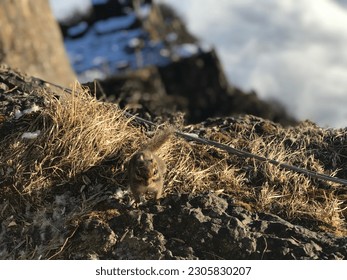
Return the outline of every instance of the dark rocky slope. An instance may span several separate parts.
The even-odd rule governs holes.
[[[168,153],[167,161],[170,169],[166,181],[166,196],[157,204],[150,201],[135,208],[129,205],[130,194],[126,190],[122,158],[127,157],[118,152],[116,161],[104,160],[84,169],[73,177],[63,177],[69,170],[62,170],[61,177],[55,177],[55,172],[48,176],[47,188],[26,191],[23,185],[36,178],[23,172],[25,178],[15,177],[21,166],[12,164],[32,160],[38,164],[42,155],[33,153],[30,158],[7,158],[6,153],[16,143],[22,143],[23,148],[44,146],[39,137],[35,140],[21,138],[22,132],[32,129],[44,131],[49,122],[40,122],[49,106],[46,94],[59,96],[59,90],[33,78],[19,74],[5,67],[0,68],[0,140],[2,146],[0,152],[0,259],[7,259],[311,259],[347,259],[347,245],[345,221],[346,186],[337,186],[284,172],[284,178],[272,178],[270,172],[279,172],[259,163],[228,155],[214,148],[205,148],[193,143],[173,142],[170,149],[180,144],[179,149]],[[343,156],[346,131],[326,131],[309,123],[302,123],[294,135],[285,138],[284,134],[289,135],[292,128],[286,130],[271,122],[246,116],[238,119],[227,118],[210,120],[194,126],[181,127],[184,131],[198,133],[202,136],[248,149],[255,147],[255,135],[265,143],[269,140],[274,149],[280,142],[288,153],[301,153],[307,158],[313,149],[320,158],[309,161],[312,169],[318,166],[327,172],[329,168],[342,169],[346,164]],[[285,188],[288,181],[292,191],[307,183],[306,193],[311,193],[313,202],[323,205],[323,196],[334,196],[342,203],[330,220],[298,212],[290,215],[281,206],[291,197],[279,191]],[[196,152],[196,168],[206,163],[205,171],[214,166],[217,170],[203,180],[209,185],[205,186],[196,178],[192,181],[183,179],[188,173],[180,172],[177,158],[184,147]],[[217,165],[222,161],[226,161],[227,165],[236,167],[242,181],[237,181],[237,174],[224,178]],[[266,205],[265,200],[257,204],[256,198],[262,197],[269,186],[278,192],[269,197],[279,196]],[[19,115],[17,109],[21,112],[32,107],[34,103],[42,109]],[[302,135],[309,135],[311,142],[303,150],[304,139]],[[323,155],[339,154],[333,161]],[[10,142],[11,137],[17,133],[17,142]],[[329,212],[327,207],[324,215],[328,218]],[[301,193],[292,199],[300,200]],[[339,216],[339,224],[334,224]],[[345,176],[343,171],[338,176]]]

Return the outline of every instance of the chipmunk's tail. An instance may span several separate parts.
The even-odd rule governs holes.
[[[163,130],[159,132],[158,132],[145,144],[144,149],[146,149],[152,152],[154,152],[160,148],[174,133],[175,131],[173,127],[168,127]]]

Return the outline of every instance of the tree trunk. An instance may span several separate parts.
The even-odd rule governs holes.
[[[26,0],[0,0],[0,63],[8,64],[11,68],[16,68],[30,75],[65,86],[68,86],[77,79],[71,67],[63,44],[63,40],[58,25],[51,12],[48,0],[38,0],[34,1]]]

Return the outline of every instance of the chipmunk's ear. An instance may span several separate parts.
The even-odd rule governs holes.
[[[140,162],[141,161],[144,161],[144,154],[142,152],[139,157]]]

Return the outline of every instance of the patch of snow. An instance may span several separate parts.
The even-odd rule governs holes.
[[[40,111],[41,108],[38,105],[34,104],[33,104],[31,108],[26,109],[22,111],[18,109],[16,109],[14,113],[15,115],[15,119],[19,119],[20,118],[24,115],[27,114],[31,114],[29,113]]]
[[[172,33],[167,34],[165,39],[167,40],[165,41],[171,42],[175,42],[177,40],[178,36],[175,32],[170,32]]]
[[[29,113],[40,111],[40,109],[41,109],[38,105],[34,104],[33,105],[31,108],[27,109],[26,108],[23,112],[23,114],[31,114]]]
[[[124,16],[114,17],[103,20],[101,20],[97,21],[94,25],[95,31],[96,29],[97,34],[104,34],[111,33],[116,31],[128,29],[130,25],[132,25],[136,20],[136,16],[132,14],[128,14],[130,15]]]
[[[138,38],[133,38],[129,40],[128,46],[131,48],[136,48],[140,46],[141,44],[141,40]]]
[[[182,58],[186,58],[196,54],[199,53],[199,48],[197,45],[193,44],[187,44],[189,43],[185,44],[184,44],[176,46],[173,49],[176,55],[177,55]]]
[[[104,65],[108,63],[108,62],[107,58],[100,56],[96,56],[98,57],[93,58],[92,62],[94,66],[95,64],[95,66]]]
[[[18,119],[23,116],[23,112],[21,110],[17,109],[15,109],[15,119]]]
[[[164,57],[169,57],[170,55],[170,51],[168,49],[164,48],[160,50],[160,55]]]
[[[91,0],[49,0],[50,5],[53,13],[54,15],[58,20],[63,22],[63,21],[67,20],[77,14],[81,15],[89,13],[87,12],[92,9],[92,4]],[[107,3],[107,0],[102,1]],[[94,0],[92,1],[96,2],[98,1]],[[101,0],[99,0],[100,3]]]
[[[114,197],[117,199],[123,198],[124,196],[124,191],[122,189],[118,188],[114,194]]]
[[[143,4],[145,5],[141,5],[140,9],[138,11],[138,15],[142,20],[148,18],[149,15],[151,11],[151,5],[147,4]]]
[[[79,81],[82,83],[92,81],[96,79],[103,80],[107,77],[106,72],[105,74],[102,70],[96,69],[92,69],[85,71],[79,75]]]
[[[22,134],[21,138],[24,139],[35,139],[39,136],[41,131],[39,130],[38,130],[34,132],[26,132]]]

